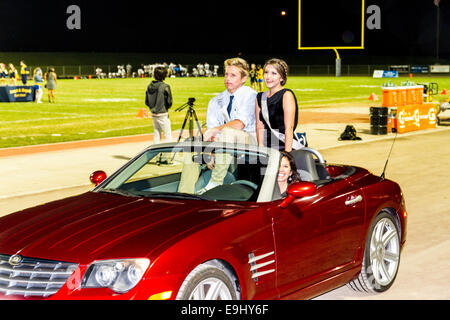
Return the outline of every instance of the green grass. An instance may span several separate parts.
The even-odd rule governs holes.
[[[147,79],[59,80],[56,92],[56,103],[48,104],[45,88],[42,104],[30,103],[0,103],[0,148],[52,143],[110,137],[153,133],[152,120],[135,117],[139,110],[145,106],[145,90],[151,79]],[[374,79],[367,77],[290,77],[286,87],[293,89],[299,101],[300,109],[326,107],[367,106],[374,105],[368,98],[373,91],[380,99],[376,104],[381,104],[381,87],[387,79]],[[170,78],[165,81],[172,87],[174,103],[170,113],[172,124],[172,130],[180,129],[187,110],[175,112],[176,108],[187,102],[189,97],[196,97],[195,108],[200,122],[205,122],[208,101],[216,94],[224,90],[223,78]],[[420,78],[420,82],[438,82],[440,88],[450,89],[450,77],[441,78]],[[407,78],[401,78],[391,81],[399,84]]]

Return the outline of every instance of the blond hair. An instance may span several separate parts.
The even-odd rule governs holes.
[[[265,63],[264,67],[264,71],[267,65],[272,65],[277,71],[280,75],[282,79],[281,84],[283,86],[286,84],[287,80],[288,71],[288,67],[287,63],[283,60],[282,59],[272,58]]]
[[[241,77],[249,76],[249,66],[246,60],[245,60],[241,58],[230,58],[225,61],[224,64],[225,69],[229,66],[234,66],[240,69],[241,75]]]

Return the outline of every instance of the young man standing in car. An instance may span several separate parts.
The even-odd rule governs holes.
[[[208,129],[204,135],[204,141],[219,141],[231,143],[252,144],[256,144],[256,126],[255,109],[256,91],[249,87],[244,85],[248,78],[249,74],[249,67],[247,62],[241,58],[232,58],[225,61],[224,65],[225,69],[225,74],[224,81],[226,90],[211,99],[208,105],[206,124]],[[200,194],[222,184],[229,166],[232,160],[232,156],[226,153],[221,154],[216,154],[214,168],[212,172],[210,181],[203,189],[198,192]],[[199,173],[199,168],[197,164],[193,163],[192,164],[186,163],[182,174],[179,188],[179,192],[194,193],[195,185],[192,181],[197,181]]]
[[[243,143],[250,143],[254,142],[256,127],[255,109],[253,104],[256,98],[256,91],[249,87],[244,85],[248,78],[249,74],[249,68],[248,64],[244,59],[238,58],[233,58],[225,61],[225,75],[224,82],[227,89],[223,92],[211,99],[208,105],[206,122],[208,130],[205,133],[205,141],[224,141],[221,138],[223,129],[228,128],[239,130],[238,132],[234,132]]]

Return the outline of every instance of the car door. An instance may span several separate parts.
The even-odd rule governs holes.
[[[364,201],[362,191],[343,180],[330,183],[318,188],[314,196],[296,200],[285,209],[274,207],[271,211],[273,222],[277,264],[277,286],[281,296],[286,295],[350,268],[360,243],[364,220]]]

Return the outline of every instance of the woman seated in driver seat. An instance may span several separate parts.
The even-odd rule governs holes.
[[[286,190],[289,185],[294,182],[301,181],[300,177],[297,171],[294,158],[290,153],[284,151],[281,152],[282,156],[280,163],[279,171],[278,173],[277,180],[281,196],[286,197],[287,195]]]

